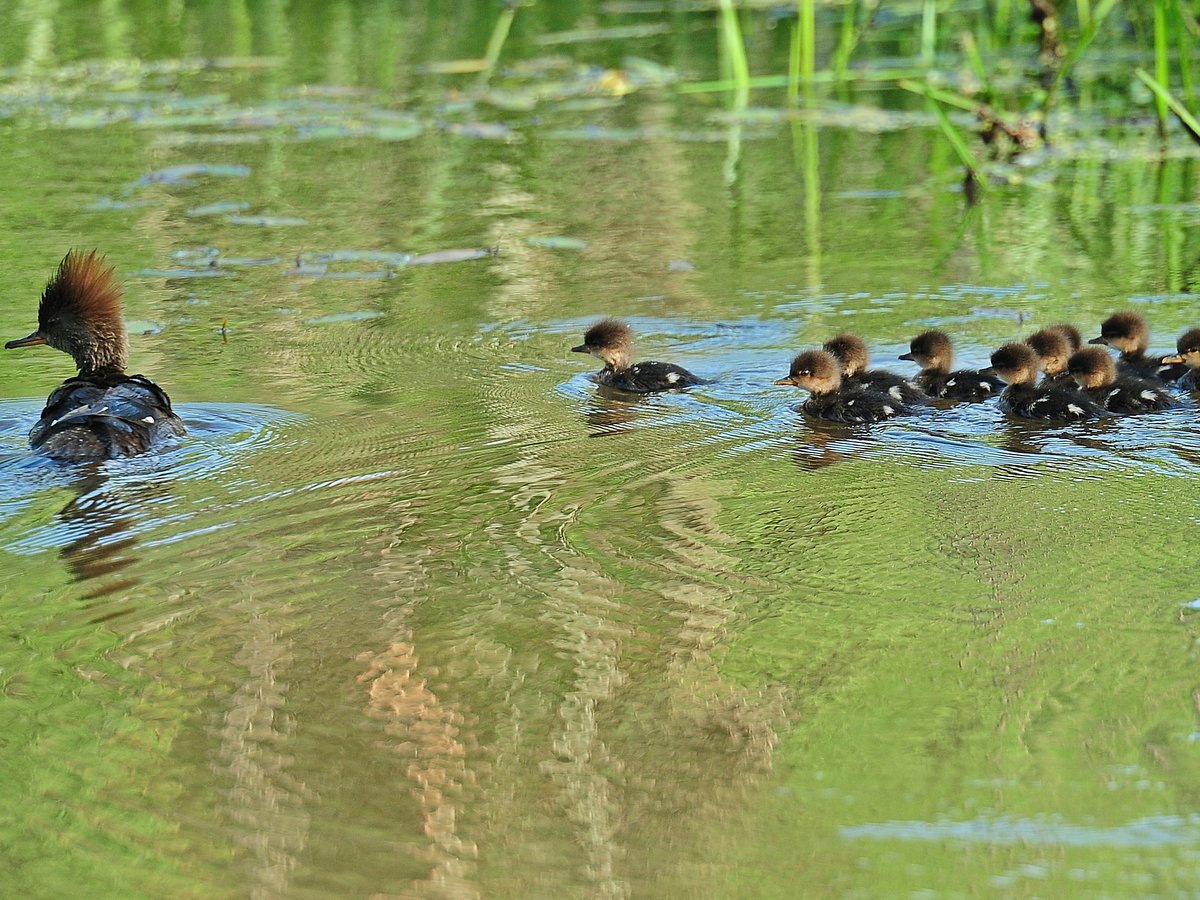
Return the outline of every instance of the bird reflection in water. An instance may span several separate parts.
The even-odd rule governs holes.
[[[584,415],[589,437],[603,437],[630,431],[636,427],[639,414],[648,408],[647,397],[613,389],[604,385],[598,385],[595,394],[591,396],[585,408]]]
[[[872,445],[870,441],[861,438],[869,431],[866,427],[839,423],[803,416],[803,427],[801,432],[792,439],[791,461],[799,468],[806,471],[816,471],[859,456]]]
[[[164,488],[149,481],[119,486],[115,491],[108,476],[99,464],[86,467],[70,486],[75,494],[57,515],[57,528],[71,539],[60,547],[60,555],[75,581],[91,587],[83,599],[97,599],[130,589],[141,580],[125,571],[137,561],[133,512],[156,502],[164,492]]]

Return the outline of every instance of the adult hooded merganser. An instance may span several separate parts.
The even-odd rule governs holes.
[[[1173,405],[1173,400],[1162,383],[1129,375],[1118,376],[1116,366],[1111,356],[1100,347],[1088,347],[1075,352],[1068,361],[1068,371],[1085,394],[1111,412],[1121,414],[1129,414],[1163,409]]]
[[[68,379],[51,394],[39,420],[30,433],[30,446],[48,456],[63,460],[94,460],[136,455],[151,449],[163,439],[185,434],[184,424],[172,410],[169,398],[161,388],[141,375],[125,376],[127,344],[120,303],[121,291],[113,277],[113,272],[95,252],[70,251],[44,290],[38,309],[38,329],[26,337],[5,343],[6,349],[46,344],[71,355],[78,368],[78,375]]]
[[[1119,350],[1118,368],[1124,372],[1138,377],[1154,379],[1168,383],[1176,381],[1188,372],[1185,365],[1163,365],[1162,355],[1148,356],[1149,332],[1144,317],[1134,311],[1122,311],[1112,315],[1101,324],[1101,336],[1092,339],[1087,343],[1107,345]]]
[[[631,365],[632,343],[632,331],[626,324],[614,319],[605,319],[591,326],[584,336],[584,343],[571,348],[572,352],[589,353],[604,361],[605,366],[595,377],[599,383],[622,391],[636,393],[651,393],[708,383],[684,368],[668,363],[646,361]]]
[[[1023,343],[1010,343],[1002,346],[991,355],[992,370],[1008,384],[1001,395],[1001,408],[1015,415],[1025,418],[1052,421],[1076,421],[1104,416],[1108,411],[1078,390],[1055,385],[1037,386],[1036,381],[1039,369],[1039,358],[1031,347]]]
[[[879,369],[868,369],[870,357],[868,348],[864,340],[856,335],[844,333],[824,343],[823,350],[833,355],[841,365],[844,384],[860,386],[890,395],[894,400],[908,404],[924,402],[929,399],[924,390],[911,380],[890,371]]]
[[[940,399],[974,401],[984,400],[999,395],[1005,384],[996,376],[973,370],[963,370],[951,371],[954,357],[953,345],[950,338],[943,332],[932,330],[920,334],[910,342],[910,351],[899,356],[899,360],[914,361],[922,368],[915,381],[929,396]]]
[[[1044,374],[1044,384],[1059,383],[1069,387],[1067,365],[1070,355],[1080,348],[1073,345],[1069,333],[1060,326],[1053,326],[1037,331],[1026,338],[1025,343],[1033,349],[1038,357],[1041,370]]]
[[[866,423],[880,421],[911,411],[910,407],[886,393],[861,385],[843,383],[841,364],[834,355],[824,350],[812,350],[799,353],[791,363],[788,376],[774,381],[775,385],[792,385],[808,390],[811,396],[800,406],[804,412],[815,417],[845,423]]]
[[[1185,364],[1188,368],[1188,372],[1177,383],[1182,387],[1189,390],[1200,390],[1200,328],[1192,328],[1179,337],[1177,341],[1177,353],[1163,358],[1161,362],[1165,365],[1174,364]]]

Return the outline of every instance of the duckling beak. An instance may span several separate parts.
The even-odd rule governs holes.
[[[590,353],[591,349],[587,344],[582,344],[571,348],[571,352],[582,353]]]
[[[1103,337],[1097,337],[1088,341],[1089,344],[1095,344],[1108,345],[1108,340]]]
[[[994,366],[989,366],[985,368],[978,371],[980,375],[997,376],[997,372]]]
[[[12,349],[22,347],[48,344],[46,340],[38,330],[27,336],[27,337],[6,342],[5,349]]]
[[[914,361],[914,356],[910,351],[909,353],[905,353],[898,356],[898,359],[904,361]]]
[[[778,379],[773,382],[774,385],[783,385],[796,386],[796,382],[792,376],[788,376],[783,378]]]
[[[1181,364],[1185,362],[1181,355],[1164,356],[1160,361],[1161,365]]]

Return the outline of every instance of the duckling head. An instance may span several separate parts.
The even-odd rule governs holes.
[[[910,342],[910,352],[899,356],[899,360],[916,361],[923,370],[948,373],[953,365],[954,354],[952,342],[945,333],[932,329],[919,335]]]
[[[1013,342],[1003,345],[990,355],[991,371],[1007,383],[1014,385],[1032,384],[1036,380],[1039,369],[1039,358],[1032,348],[1026,344]]]
[[[1068,337],[1059,327],[1050,327],[1038,331],[1027,337],[1025,343],[1031,347],[1038,356],[1042,371],[1048,376],[1053,378],[1067,371],[1067,364],[1072,352]]]
[[[790,366],[788,376],[774,381],[775,385],[790,385],[799,387],[816,395],[830,393],[837,390],[841,386],[842,378],[841,366],[834,355],[824,350],[809,350],[801,353],[794,358]]]
[[[6,342],[6,349],[45,344],[72,355],[81,375],[91,375],[102,372],[123,372],[126,366],[127,340],[121,309],[121,290],[114,278],[114,272],[95,251],[89,253],[73,250],[68,252],[43,292],[38,308],[38,329],[26,337]]]
[[[1144,353],[1149,343],[1149,332],[1144,318],[1136,311],[1122,311],[1112,315],[1101,324],[1101,336],[1091,339],[1088,344],[1104,344],[1115,348],[1123,355],[1136,355]]]
[[[609,369],[620,370],[628,368],[631,360],[633,341],[631,328],[623,322],[612,318],[599,321],[590,327],[585,334],[583,343],[571,348],[571,352],[588,353],[602,360]]]
[[[1183,363],[1194,369],[1200,368],[1200,328],[1192,328],[1179,337],[1177,341],[1177,355],[1165,357],[1160,361],[1164,364],[1174,364]]]
[[[864,340],[856,335],[845,333],[835,337],[824,343],[823,349],[837,358],[841,366],[843,377],[852,377],[868,367],[870,359],[868,348]]]
[[[1083,346],[1083,338],[1081,333],[1074,325],[1067,323],[1061,323],[1061,324],[1050,326],[1048,330],[1052,330],[1060,332],[1066,340],[1069,348],[1071,354]]]
[[[1088,347],[1075,352],[1068,361],[1068,372],[1080,387],[1087,389],[1103,388],[1114,383],[1116,376],[1116,368],[1112,357],[1100,347]]]

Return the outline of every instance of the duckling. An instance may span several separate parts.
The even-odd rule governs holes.
[[[605,367],[594,377],[600,384],[631,393],[649,393],[688,387],[708,382],[681,367],[667,363],[647,361],[631,365],[632,345],[632,331],[626,323],[613,319],[604,319],[590,327],[584,335],[584,343],[571,348],[572,352],[589,353],[604,361]]]
[[[922,333],[910,341],[910,352],[900,355],[898,359],[917,362],[922,368],[916,379],[917,384],[931,397],[952,400],[977,401],[999,395],[1004,386],[1003,382],[995,376],[974,370],[963,370],[951,371],[954,355],[952,342],[945,333],[935,330]]]
[[[1102,323],[1100,336],[1092,339],[1087,343],[1111,346],[1119,351],[1118,368],[1124,372],[1137,377],[1153,379],[1169,383],[1178,380],[1188,371],[1185,365],[1163,365],[1162,355],[1148,356],[1149,332],[1144,317],[1132,310],[1115,313]]]
[[[868,348],[864,340],[856,335],[844,333],[824,343],[823,349],[833,355],[841,364],[843,379],[847,385],[858,385],[889,395],[896,401],[908,404],[920,403],[929,399],[925,391],[912,381],[890,371],[879,369],[868,369],[870,357]]]
[[[1039,386],[1035,384],[1039,368],[1039,359],[1034,350],[1026,344],[1013,342],[1003,345],[991,355],[992,370],[1009,385],[1001,393],[1001,407],[1012,414],[1025,418],[1052,421],[1078,421],[1106,415],[1106,410],[1092,399],[1076,391],[1056,386]]]
[[[1083,338],[1081,332],[1074,325],[1067,323],[1061,323],[1042,330],[1051,330],[1060,332],[1067,341],[1070,352],[1072,353],[1080,349],[1083,345]]]
[[[1187,331],[1177,339],[1177,354],[1164,357],[1161,361],[1163,365],[1182,364],[1188,366],[1188,371],[1177,383],[1186,390],[1200,390],[1200,328],[1194,328]]]
[[[159,448],[167,439],[185,434],[184,422],[173,412],[169,398],[160,387],[142,375],[125,375],[127,343],[120,305],[121,290],[114,278],[114,272],[95,251],[87,254],[73,250],[68,252],[43,292],[38,309],[38,329],[26,337],[5,343],[6,349],[46,344],[73,356],[79,375],[66,380],[50,395],[39,420],[30,432],[31,448],[58,460],[95,460],[131,456]]]
[[[1068,377],[1067,364],[1072,353],[1079,349],[1078,345],[1073,348],[1070,334],[1061,326],[1053,326],[1039,330],[1028,336],[1025,341],[1035,352],[1039,359],[1040,367],[1044,375],[1043,385],[1058,384],[1067,388],[1073,384]],[[1080,347],[1083,342],[1080,335]]]
[[[788,376],[774,381],[775,385],[792,385],[808,390],[811,396],[800,406],[804,412],[815,417],[845,423],[866,423],[884,420],[911,410],[908,406],[886,393],[861,385],[847,384],[843,381],[841,365],[834,355],[824,350],[809,350],[801,353],[792,360]]]
[[[1129,375],[1117,375],[1116,366],[1111,356],[1104,350],[1098,347],[1088,347],[1075,352],[1068,361],[1068,371],[1083,393],[1114,414],[1130,414],[1158,410],[1173,406],[1173,399],[1161,383]]]

